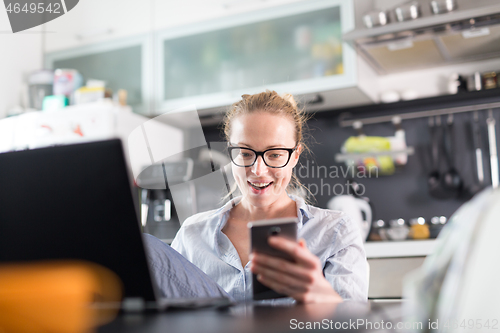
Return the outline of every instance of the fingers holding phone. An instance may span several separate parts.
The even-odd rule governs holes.
[[[248,228],[250,228],[251,244],[251,253],[259,254],[269,258],[283,262],[281,265],[285,265],[287,263],[291,263],[294,259],[290,253],[276,248],[270,245],[268,238],[279,238],[291,242],[296,242],[297,238],[297,228],[298,218],[288,217],[290,218],[271,219],[252,222],[248,223]],[[269,299],[289,296],[289,294],[285,294],[260,282],[256,274],[253,274],[253,295],[255,300]]]
[[[295,294],[307,292],[307,284],[311,282],[310,269],[302,266],[293,261],[286,260],[281,258],[270,256],[260,253],[253,253],[251,257],[252,263],[251,268],[253,273],[257,275],[257,280],[268,287],[278,292],[278,293],[293,297]],[[274,237],[269,239],[270,244],[282,242],[282,241],[289,242],[286,238]],[[297,246],[301,246],[300,243],[290,242]]]
[[[268,291],[263,293],[261,285],[266,287],[282,297],[287,296],[293,297],[298,301],[307,303],[314,302],[341,302],[342,298],[338,294],[324,277],[320,260],[312,253],[308,249],[304,240],[296,241],[289,237],[279,237],[282,235],[270,235],[266,238],[268,247],[272,248],[275,253],[279,253],[279,256],[271,254],[269,250],[261,251],[253,244],[257,242],[252,232],[252,254],[250,258],[252,262],[251,268],[254,275],[254,299],[265,299],[259,297],[273,298],[277,297]]]

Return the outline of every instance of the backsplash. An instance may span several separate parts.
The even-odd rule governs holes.
[[[427,178],[432,169],[431,148],[431,137],[428,118],[403,120],[402,126],[406,133],[407,145],[415,148],[415,153],[409,157],[407,165],[397,169],[395,173],[388,176],[375,175],[352,178],[366,189],[364,195],[369,198],[374,208],[374,219],[390,220],[396,218],[410,219],[421,216],[427,219],[437,215],[448,217],[471,196],[467,194],[467,189],[477,190],[475,155],[469,130],[469,124],[473,118],[472,111],[454,115],[455,165],[464,182],[466,190],[459,198],[443,200],[433,198],[429,193]],[[301,159],[301,166],[296,166],[296,174],[315,196],[317,206],[326,208],[329,200],[337,194],[346,194],[346,173],[352,175],[352,169],[348,169],[344,164],[335,162],[335,154],[339,153],[342,145],[348,137],[358,135],[353,128],[343,128],[338,125],[338,117],[344,110],[318,112],[308,123],[309,135],[308,144],[313,154]],[[376,110],[366,114],[370,107],[348,109],[354,114],[364,114],[359,117],[369,117],[384,114],[409,112],[417,108],[421,110],[458,106],[464,104],[478,104],[492,101],[492,92],[479,94],[471,93],[470,97],[478,97],[474,100],[459,98],[455,100],[456,95],[408,102],[397,103],[386,108],[382,105],[375,105],[371,107]],[[478,113],[481,127],[485,184],[491,184],[488,142],[486,127],[487,110],[483,110]],[[393,136],[395,128],[390,122],[363,126],[363,132],[369,136]],[[219,128],[213,127],[204,127],[206,141],[222,141]],[[498,125],[500,121],[500,111],[495,109],[493,113]],[[500,97],[498,93],[493,99],[499,101]],[[443,162],[443,169],[447,169],[447,163]],[[442,121],[446,122],[446,116],[442,116]]]

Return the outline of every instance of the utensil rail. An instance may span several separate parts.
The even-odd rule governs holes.
[[[465,106],[439,109],[433,110],[428,110],[411,112],[407,113],[383,116],[363,118],[359,119],[344,120],[345,116],[340,115],[339,123],[340,127],[348,127],[353,126],[355,122],[360,122],[364,125],[381,123],[388,122],[392,122],[394,117],[399,117],[403,120],[408,119],[415,119],[422,118],[445,115],[476,111],[490,109],[500,108],[500,102],[496,102],[494,103],[489,103]]]

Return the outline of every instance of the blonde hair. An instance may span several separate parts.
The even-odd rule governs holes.
[[[302,108],[298,108],[297,103],[291,94],[284,94],[280,96],[276,91],[265,90],[267,91],[251,95],[242,95],[242,99],[232,105],[229,111],[225,114],[222,127],[225,138],[228,142],[230,141],[232,121],[239,116],[259,112],[264,112],[289,118],[294,123],[295,129],[295,137],[296,145],[302,147],[301,152],[311,152],[304,141],[305,132],[307,120],[313,115],[306,114]],[[310,202],[309,198],[313,197],[308,188],[301,183],[293,172],[291,179],[286,189],[287,193],[290,193],[302,197],[306,202]],[[224,199],[232,195],[238,189],[235,183],[229,193]]]

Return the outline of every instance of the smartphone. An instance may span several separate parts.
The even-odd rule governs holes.
[[[272,247],[268,243],[268,238],[271,236],[280,236],[297,242],[297,234],[298,218],[294,217],[283,218],[261,220],[248,223],[247,225],[250,230],[251,244],[251,252],[256,252],[265,254],[271,256],[282,258],[286,260],[293,261],[293,258],[287,254]],[[258,281],[255,274],[253,274],[253,296],[254,300],[259,300],[284,297],[287,297],[287,295],[280,294],[264,285]]]

